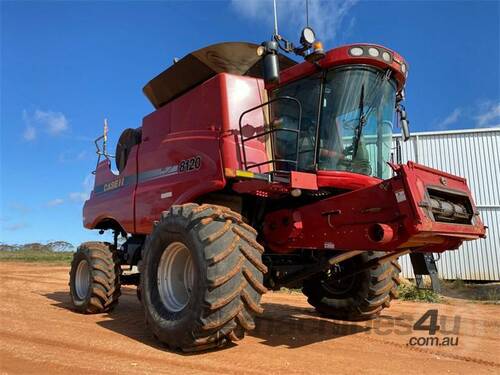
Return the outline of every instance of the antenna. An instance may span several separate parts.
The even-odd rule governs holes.
[[[108,121],[106,117],[104,120],[103,138],[103,154],[106,155],[107,142],[108,130]]]
[[[305,0],[306,10],[306,26],[309,27],[309,17],[308,4],[308,0]]]
[[[257,51],[258,56],[263,56],[263,74],[265,83],[274,83],[279,82],[279,72],[278,49],[288,53],[294,53],[305,58],[309,62],[314,63],[325,56],[322,43],[316,39],[315,33],[309,25],[309,1],[305,0],[306,22],[307,26],[302,31],[300,39],[301,47],[295,47],[293,43],[281,36],[278,31],[277,0],[273,0],[274,22],[274,32],[270,41],[263,42]]]
[[[275,36],[279,35],[278,32],[278,26],[277,11],[277,7],[276,0],[273,0],[274,16],[274,34]]]

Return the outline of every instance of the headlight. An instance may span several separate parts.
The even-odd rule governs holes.
[[[360,47],[354,47],[350,49],[349,53],[353,56],[359,56],[363,55],[364,52],[362,48]]]
[[[373,57],[378,57],[380,53],[379,50],[373,47],[370,47],[368,50],[369,55]]]
[[[384,61],[389,62],[391,61],[391,56],[388,52],[384,51],[382,54],[382,57]]]
[[[405,63],[401,64],[401,71],[404,73],[406,73],[407,69],[405,64],[403,64]]]
[[[302,31],[301,39],[301,43],[304,44],[312,45],[315,41],[315,34],[311,27],[305,27]]]

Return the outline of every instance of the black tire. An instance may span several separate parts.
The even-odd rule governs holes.
[[[398,292],[398,288],[401,283],[400,277],[401,267],[397,259],[392,261],[391,261],[390,265],[393,269],[393,273],[392,277],[393,285],[389,294],[391,300],[394,299],[398,299],[399,294]]]
[[[363,266],[386,253],[368,251],[341,263],[341,268],[336,274],[333,267],[327,272],[316,275],[304,281],[302,292],[308,297],[308,301],[319,313],[335,319],[353,321],[367,320],[375,318],[379,315],[383,308],[389,307],[391,299],[395,297],[397,292],[396,277],[399,273],[399,266],[396,261],[383,264],[338,281],[344,275]]]
[[[140,303],[142,300],[142,295],[140,285],[137,285],[136,294],[136,296]]]
[[[267,291],[263,284],[263,273],[268,271],[260,259],[264,248],[256,242],[257,231],[243,222],[241,216],[225,207],[213,205],[184,204],[175,206],[162,214],[162,218],[146,241],[143,260],[141,280],[141,294],[147,324],[157,338],[173,350],[196,351],[211,349],[242,338],[245,332],[254,329],[255,325],[252,315],[263,312],[260,306],[261,295]],[[157,273],[160,260],[168,245],[179,241],[188,248],[194,267],[194,279],[190,297],[185,307],[178,312],[169,311],[161,300],[157,283]]]
[[[121,270],[113,247],[111,244],[103,242],[87,242],[80,245],[73,257],[69,276],[70,280],[69,284],[71,301],[75,310],[82,313],[90,314],[108,312],[117,305],[120,294],[120,274]],[[79,295],[76,284],[77,270],[81,262],[87,262],[89,278],[88,288],[84,288],[84,292]]]
[[[120,174],[125,169],[128,159],[132,147],[140,143],[142,136],[142,129],[140,128],[135,129],[129,128],[123,131],[119,139],[116,147],[115,156],[115,160],[118,171]]]

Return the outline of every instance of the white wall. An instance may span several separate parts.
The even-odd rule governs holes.
[[[457,250],[443,253],[437,265],[441,279],[450,279],[500,281],[500,128],[453,131],[414,133],[409,141],[402,143],[402,162],[412,160],[416,162],[466,178],[483,221],[488,227],[487,238],[475,241],[466,242]],[[400,259],[403,275],[412,278],[413,272],[409,258],[405,256]],[[399,134],[394,136],[394,145],[397,138],[401,139]]]

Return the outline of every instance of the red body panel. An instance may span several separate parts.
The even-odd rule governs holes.
[[[420,205],[427,200],[425,195],[428,187],[442,186],[446,180],[446,190],[466,195],[473,205],[473,201],[464,179],[413,163],[397,167],[396,177],[350,192],[329,198],[295,209],[284,209],[270,213],[265,217],[264,237],[271,248],[276,252],[289,252],[293,249],[309,248],[314,249],[363,250],[368,249],[386,251],[408,248],[431,252],[438,252],[457,248],[465,240],[477,239],[485,236],[485,229],[474,206],[475,213],[472,225],[446,223],[433,221]],[[372,232],[379,228],[385,229],[384,236],[377,237]]]
[[[124,171],[119,176],[110,171],[110,162],[106,159],[97,166],[95,187],[90,199],[84,204],[84,226],[91,229],[97,227],[102,220],[109,219],[115,221],[128,233],[146,234],[151,232],[154,221],[159,219],[161,212],[173,205],[192,201],[204,194],[222,189],[225,185],[224,167],[243,169],[239,141],[239,115],[247,109],[262,104],[265,99],[265,92],[262,80],[222,73],[218,75],[161,108],[144,118],[142,128],[142,142],[133,148]],[[247,143],[247,157],[249,162],[261,162],[268,159],[263,141],[257,139]],[[265,125],[262,109],[248,114],[244,119],[250,123]],[[200,165],[186,171],[180,171],[181,162],[200,157]],[[247,126],[246,131],[250,134],[261,130]],[[262,167],[261,172],[268,171],[267,167]]]
[[[353,190],[377,184],[381,181],[379,178],[363,175],[340,171],[317,171],[317,183],[318,187],[335,187],[340,189]]]
[[[223,110],[220,93],[222,89],[220,76],[206,82],[197,89],[191,91],[146,117],[143,122],[142,133],[143,138],[139,154],[139,178],[135,198],[136,233],[151,233],[152,223],[160,217],[162,211],[167,210],[171,205],[188,202],[205,193],[220,189],[225,185],[219,143],[219,135],[222,128]],[[180,162],[195,157],[200,157],[201,161],[200,167],[180,173],[177,169]]]
[[[398,90],[404,86],[406,79],[405,75],[401,70],[401,64],[407,64],[405,60],[397,53],[384,47],[372,44],[354,44],[352,45],[342,46],[331,50],[326,53],[325,57],[317,62],[320,67],[325,69],[348,64],[367,64],[384,69],[391,68],[394,77],[398,83]],[[283,71],[280,75],[280,80],[279,84],[282,85],[313,74],[318,71],[318,66],[312,63],[306,62],[293,66]],[[387,62],[379,58],[376,58],[368,55],[356,57],[350,55],[349,50],[355,46],[361,46],[366,47],[373,46],[390,52],[393,57],[392,62]],[[277,85],[269,85],[265,88],[272,89]]]
[[[83,218],[84,226],[91,229],[96,228],[101,221],[109,219],[118,222],[125,231],[131,233],[135,233],[134,218],[134,200],[137,171],[137,151],[138,147],[134,147],[129,156],[129,160],[122,174],[118,176],[111,171],[111,163],[107,158],[97,166],[95,177],[95,185],[90,197],[85,203],[83,210]]]

